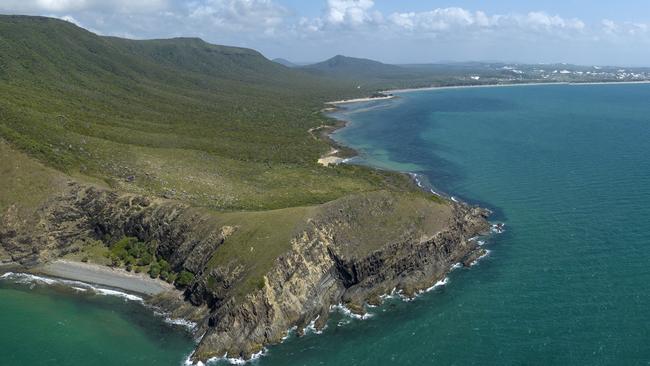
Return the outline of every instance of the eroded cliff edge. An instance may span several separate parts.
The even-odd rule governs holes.
[[[117,193],[107,189],[69,182],[62,193],[43,204],[36,214],[28,218],[19,218],[10,207],[0,221],[0,247],[16,261],[31,267],[82,249],[89,240],[101,240],[108,248],[124,237],[135,237],[145,243],[155,243],[155,255],[167,261],[175,272],[188,271],[195,275],[193,280],[182,292],[167,292],[148,301],[179,317],[198,322],[197,335],[203,335],[192,359],[201,360],[222,356],[247,358],[267,345],[279,342],[291,327],[303,328],[314,320],[317,329],[324,326],[332,306],[342,303],[355,312],[363,312],[364,304],[377,304],[381,295],[397,289],[410,296],[442,279],[453,264],[472,262],[483,251],[470,238],[488,231],[487,210],[445,200],[420,192],[399,193],[383,191],[352,195],[320,206],[252,213],[215,213],[171,201]],[[277,231],[281,236],[271,237]]]

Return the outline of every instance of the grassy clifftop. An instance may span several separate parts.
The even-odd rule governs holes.
[[[325,142],[315,139],[307,132],[310,128],[332,123],[318,113],[324,101],[367,93],[344,81],[318,77],[271,62],[254,50],[212,45],[197,39],[180,39],[139,41],[99,36],[64,21],[42,17],[0,16],[0,136],[14,147],[57,169],[70,174],[98,179],[118,190],[169,197],[197,205],[220,209],[270,209],[323,203],[350,193],[401,187],[408,183],[401,177],[357,167],[324,168],[316,164],[317,158],[329,148]]]

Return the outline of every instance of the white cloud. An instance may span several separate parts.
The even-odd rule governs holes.
[[[123,36],[131,35],[137,38],[155,38],[175,36],[198,36],[210,39],[217,33],[222,41],[234,43],[236,38],[271,37],[275,35],[277,29],[289,15],[289,11],[272,0],[84,0],[0,0],[0,12],[51,16],[60,18],[81,26],[100,34]]]
[[[618,27],[614,21],[607,19],[603,19],[602,22],[603,29],[605,33],[610,34],[616,33],[618,29]]]
[[[445,31],[456,28],[483,27],[489,25],[490,19],[482,12],[473,13],[461,8],[453,7],[451,8],[441,8],[430,11],[415,13],[416,12],[406,13],[393,13],[389,18],[390,22],[398,27],[411,31],[420,31],[431,32]]]
[[[315,32],[323,30],[333,30],[348,29],[346,30],[360,29],[364,26],[380,25],[383,21],[383,16],[379,11],[373,10],[374,6],[374,0],[327,0],[326,7],[322,16],[310,19],[304,17],[299,20],[298,26],[304,30],[310,32]]]
[[[488,14],[482,11],[472,11],[459,7],[436,8],[431,10],[418,12],[396,12],[386,15],[374,10],[374,0],[328,0],[326,8],[322,16],[310,19],[301,18],[297,26],[306,34],[322,33],[322,35],[334,33],[341,30],[362,32],[369,31],[379,37],[406,37],[415,36],[419,38],[430,36],[437,39],[447,36],[457,39],[464,36],[475,37],[483,32],[489,32],[494,35],[519,38],[528,33],[551,35],[563,38],[584,32],[588,26],[581,20],[576,18],[565,18],[539,11],[522,14]]]
[[[579,19],[575,18],[567,19],[561,17],[557,15],[550,15],[544,12],[531,12],[522,18],[517,17],[522,27],[530,27],[534,29],[543,29],[547,30],[556,29],[577,30],[581,30],[585,28],[585,23]]]
[[[360,25],[372,19],[372,17],[369,13],[369,11],[374,5],[374,0],[328,0],[325,19],[328,23],[337,25],[340,24],[345,24],[355,26]]]
[[[144,12],[149,12],[159,10],[169,6],[168,0],[69,0],[3,0],[0,4],[0,10],[9,12],[24,13],[46,13],[50,12],[55,13],[66,13],[86,11],[108,11],[125,13]]]
[[[70,15],[65,15],[58,18],[74,24],[80,27],[83,27],[83,24],[82,24],[72,16]]]
[[[221,28],[229,28],[235,30],[263,28],[267,33],[275,27],[282,23],[288,12],[285,8],[280,6],[269,0],[207,0],[199,2],[193,2],[188,5],[189,15],[190,19],[202,21],[207,21],[208,23]]]
[[[247,46],[287,57],[294,53],[296,59],[310,60],[331,53],[347,53],[370,57],[374,54],[390,54],[394,58],[446,57],[459,59],[507,57],[513,59],[542,56],[547,53],[563,56],[572,46],[578,56],[583,57],[581,52],[595,52],[609,46],[624,50],[639,49],[629,45],[650,45],[650,24],[605,19],[588,24],[580,19],[542,11],[497,14],[458,7],[443,7],[414,12],[405,11],[381,13],[373,0],[317,0],[325,6],[320,16],[306,17],[281,5],[282,0],[0,0],[0,12],[52,16],[67,20],[99,34],[113,35],[131,38],[163,38],[179,36],[197,36],[214,43]],[[611,53],[602,51],[606,57]]]
[[[604,19],[601,23],[603,32],[608,36],[625,37],[630,37],[645,36],[650,34],[650,25],[645,23],[625,22],[616,22],[608,19]]]
[[[473,31],[488,30],[508,32],[535,31],[543,31],[550,32],[562,30],[567,31],[579,31],[585,29],[585,23],[578,19],[566,19],[556,15],[551,16],[544,12],[531,12],[527,14],[489,15],[481,11],[471,12],[465,9],[456,7],[440,8],[424,12],[412,13],[394,13],[388,18],[393,25],[408,31],[432,33],[440,33],[462,31]]]

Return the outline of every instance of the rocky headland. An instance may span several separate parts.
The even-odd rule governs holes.
[[[202,338],[191,360],[200,361],[223,356],[248,358],[266,345],[280,342],[290,328],[302,329],[312,322],[318,330],[324,327],[332,307],[341,304],[357,314],[365,313],[365,305],[379,303],[382,296],[396,289],[409,297],[442,279],[454,263],[468,264],[482,254],[482,249],[470,238],[488,231],[487,210],[449,201],[420,192],[400,193],[382,191],[348,196],[307,210],[292,221],[286,244],[262,271],[260,277],[252,276],[244,257],[266,254],[243,250],[239,257],[230,255],[226,261],[218,259],[239,242],[235,237],[249,225],[244,219],[241,225],[224,224],[223,220],[208,211],[172,201],[116,192],[105,188],[69,182],[60,195],[47,201],[29,219],[21,218],[11,208],[5,212],[0,223],[0,246],[5,255],[28,269],[43,269],[41,265],[83,250],[89,241],[99,241],[109,248],[122,238],[133,237],[145,243],[155,243],[155,256],[168,262],[174,272],[188,271],[194,275],[191,282],[179,290],[169,290],[150,297],[147,301],[176,317],[197,323],[196,334]]]

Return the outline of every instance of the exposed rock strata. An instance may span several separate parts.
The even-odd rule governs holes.
[[[16,220],[9,209],[0,220],[0,246],[16,261],[29,265],[57,257],[68,252],[88,238],[100,239],[109,244],[125,236],[134,236],[144,241],[158,241],[157,255],[166,259],[176,271],[187,270],[196,274],[194,281],[185,291],[185,299],[172,294],[159,295],[150,301],[178,317],[184,317],[200,323],[196,333],[204,335],[193,357],[198,361],[226,354],[230,357],[248,357],[266,345],[279,342],[290,327],[297,326],[299,330],[317,318],[316,328],[323,328],[332,306],[342,303],[354,311],[362,312],[366,303],[377,303],[380,296],[397,287],[408,297],[442,279],[454,262],[469,263],[482,251],[470,238],[488,230],[487,211],[451,202],[439,203],[444,221],[435,232],[427,233],[408,223],[398,226],[401,231],[394,241],[383,242],[380,237],[356,234],[355,226],[370,220],[390,220],[397,204],[381,195],[365,197],[363,202],[345,200],[328,203],[296,233],[287,252],[278,257],[258,288],[243,296],[234,291],[246,269],[236,263],[211,268],[208,263],[213,254],[237,228],[216,225],[202,211],[180,204],[131,195],[120,195],[111,191],[71,184],[63,197],[45,204],[32,223]],[[358,249],[366,238],[378,241],[362,250]],[[426,213],[415,215],[421,222],[427,222]]]

